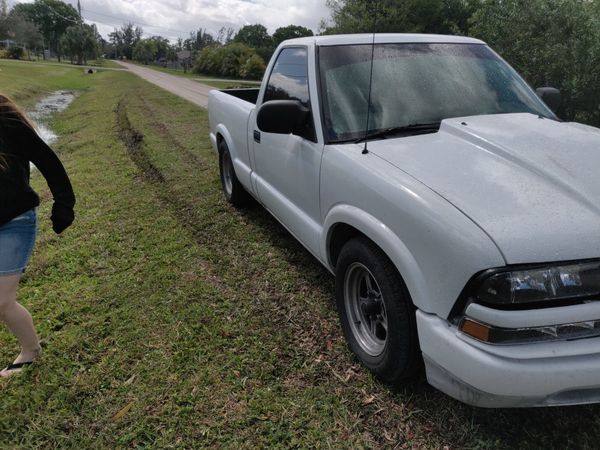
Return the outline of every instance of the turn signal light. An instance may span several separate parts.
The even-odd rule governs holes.
[[[477,322],[469,318],[465,317],[460,324],[459,330],[468,335],[482,342],[493,344],[521,344],[553,340],[570,340],[596,337],[600,337],[600,320],[561,324],[556,325],[526,328],[499,328]]]
[[[485,342],[489,342],[490,328],[487,326],[473,321],[467,318],[462,321],[460,328],[461,331],[481,341]]]

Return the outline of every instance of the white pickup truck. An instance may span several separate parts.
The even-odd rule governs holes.
[[[561,95],[552,88],[540,88],[536,94],[507,63],[480,40],[452,36],[384,34],[310,37],[283,42],[274,53],[260,89],[212,91],[209,98],[210,138],[218,156],[225,198],[235,206],[244,206],[252,196],[291,232],[335,276],[338,312],[348,345],[361,362],[385,382],[396,384],[415,374],[424,365],[429,383],[463,402],[484,407],[522,407],[600,402],[600,129],[558,120],[552,111]]]

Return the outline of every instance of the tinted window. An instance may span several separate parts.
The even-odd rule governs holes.
[[[278,57],[270,77],[264,99],[264,102],[272,100],[298,100],[305,106],[309,107],[309,96],[307,76],[307,52],[305,48],[287,48],[282,50]]]
[[[310,103],[308,81],[308,61],[306,48],[296,47],[294,48],[285,48],[279,54],[269,79],[263,102],[274,100],[297,100],[304,106],[310,109]],[[316,142],[316,136],[313,119],[311,114],[301,128],[296,134],[306,139]]]

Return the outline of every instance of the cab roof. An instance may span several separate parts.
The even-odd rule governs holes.
[[[459,36],[428,34],[399,34],[385,33],[379,34],[375,33],[375,44],[388,43],[445,43],[468,44],[486,44],[483,41],[473,38]],[[286,46],[290,44],[303,45],[329,46],[340,45],[363,44],[371,44],[373,41],[373,33],[365,33],[363,34],[352,34],[330,35],[309,37],[292,39],[284,42]]]

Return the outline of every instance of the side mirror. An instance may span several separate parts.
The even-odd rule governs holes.
[[[542,100],[553,112],[557,111],[561,103],[561,94],[559,90],[551,87],[541,87],[536,89],[536,93]]]
[[[257,125],[260,130],[267,133],[288,134],[293,133],[301,127],[309,116],[310,110],[302,105],[299,101],[293,100],[273,100],[264,103],[259,109],[257,113]]]

